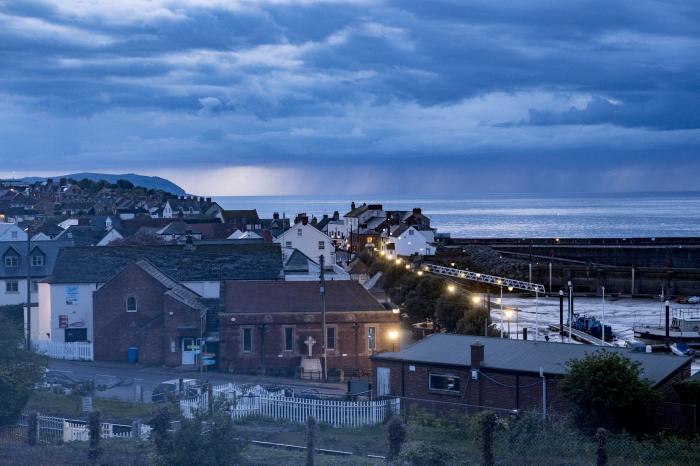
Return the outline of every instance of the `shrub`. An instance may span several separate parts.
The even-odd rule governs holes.
[[[451,451],[431,443],[421,442],[409,442],[402,450],[399,456],[399,460],[401,464],[407,464],[413,466],[450,466],[456,463],[457,459],[455,453]]]
[[[387,460],[392,460],[398,457],[402,446],[406,439],[407,434],[405,425],[399,416],[394,416],[388,421],[387,429],[389,444],[389,452]]]

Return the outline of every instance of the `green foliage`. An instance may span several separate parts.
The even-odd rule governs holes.
[[[471,335],[484,335],[484,330],[486,327],[487,336],[499,336],[500,332],[492,322],[489,312],[480,305],[479,306],[468,310],[464,315],[457,323],[456,328],[456,332],[460,334]]]
[[[14,423],[24,408],[35,384],[41,382],[46,366],[46,358],[25,350],[23,344],[22,324],[0,316],[0,345],[2,349],[0,353],[0,400],[0,426]]]
[[[102,450],[100,446],[101,434],[101,417],[99,411],[91,411],[88,415],[87,425],[89,437],[89,441],[88,458],[92,464],[96,464],[98,459],[102,453]]]
[[[468,309],[468,302],[462,294],[456,293],[445,293],[438,298],[435,304],[435,313],[434,320],[440,327],[448,332],[454,333],[457,329],[458,322],[464,318]]]
[[[700,406],[700,379],[690,379],[674,383],[673,387],[678,393],[682,403],[693,404]]]
[[[240,464],[245,445],[243,441],[237,438],[236,431],[231,417],[226,409],[215,409],[210,417],[198,415],[193,419],[183,419],[179,430],[173,433],[166,432],[161,451],[156,451],[154,464],[173,466],[189,466],[193,464],[204,466],[212,466]],[[162,418],[157,422],[163,422]]]
[[[315,462],[315,454],[317,446],[318,426],[317,420],[313,416],[309,416],[307,420],[306,447],[306,466],[314,466]]]
[[[399,456],[399,460],[400,464],[407,464],[413,466],[447,466],[454,465],[457,460],[455,453],[448,449],[439,446],[433,443],[421,442],[411,442],[404,447]]]
[[[398,457],[402,446],[406,439],[407,433],[405,424],[399,416],[394,416],[388,421],[387,429],[389,444],[389,451],[387,460],[391,461]]]
[[[652,389],[649,381],[642,379],[640,364],[629,359],[618,353],[602,350],[581,359],[576,359],[568,362],[569,371],[558,386],[564,396],[574,403],[574,420],[581,429],[593,433],[597,427],[602,427],[614,431],[626,430],[639,434],[651,430],[653,424],[651,420],[659,400],[659,394]]]
[[[149,422],[152,429],[151,436],[152,441],[153,441],[158,455],[164,455],[167,447],[169,434],[168,431],[170,427],[171,417],[170,412],[167,406],[159,406],[155,415]]]
[[[411,322],[419,322],[435,318],[435,306],[437,301],[444,291],[444,280],[440,278],[432,276],[425,276],[420,278],[416,286],[407,293],[404,306]]]

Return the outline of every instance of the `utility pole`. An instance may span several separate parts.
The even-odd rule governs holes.
[[[323,380],[327,382],[327,371],[326,342],[327,337],[326,320],[325,284],[324,263],[325,259],[323,254],[321,254],[319,259],[320,267],[320,292],[322,304],[322,342],[321,340],[322,347],[323,369]]]
[[[565,333],[564,329],[563,318],[563,290],[559,289],[559,331],[563,343],[563,337]]]
[[[569,323],[569,343],[571,343],[572,339],[572,332],[573,304],[573,291],[572,282],[568,280],[569,296],[568,303]]]
[[[26,328],[26,350],[31,352],[31,233],[30,228],[28,225],[26,229],[27,239],[27,251],[26,268],[27,266],[26,290],[27,294],[26,299]]]
[[[603,285],[602,290],[602,320],[601,324],[602,330],[602,343],[604,347],[605,345],[605,288]]]
[[[670,348],[670,332],[669,328],[670,312],[670,304],[669,300],[665,300],[665,345],[667,349]]]

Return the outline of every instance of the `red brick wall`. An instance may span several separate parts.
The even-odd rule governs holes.
[[[139,362],[146,364],[154,364],[179,365],[181,361],[179,336],[177,334],[177,327],[195,326],[199,328],[198,312],[164,295],[166,288],[139,267],[132,264],[94,293],[93,298],[94,350],[96,360],[115,361],[128,361],[128,347],[139,347]],[[126,301],[129,296],[134,296],[137,301],[137,312],[126,312]],[[176,352],[172,353],[170,349],[171,339],[176,342]]]
[[[292,374],[300,366],[302,357],[308,355],[308,348],[303,341],[310,336],[316,341],[313,347],[313,356],[318,357],[322,354],[322,322],[320,313],[296,314],[227,314],[220,314],[220,341],[221,369],[230,371],[241,372],[263,370],[274,370]],[[325,316],[327,327],[336,327],[336,349],[327,351],[329,369],[339,368],[348,369],[360,369],[369,372],[371,366],[368,358],[371,354],[368,344],[368,327],[376,327],[376,352],[392,350],[392,344],[388,336],[389,330],[398,329],[398,316],[388,312],[329,313]],[[243,352],[242,328],[252,327],[252,352]],[[294,327],[294,347],[292,351],[285,351],[284,327]],[[261,348],[263,322],[265,323],[264,332],[264,346]],[[352,326],[357,321],[357,330]]]

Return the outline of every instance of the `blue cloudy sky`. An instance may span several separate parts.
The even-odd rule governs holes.
[[[374,193],[700,190],[700,2],[693,0],[508,1],[478,0],[336,0],[0,0],[0,175],[51,174],[89,170],[167,175],[191,192],[214,194],[353,194]]]

